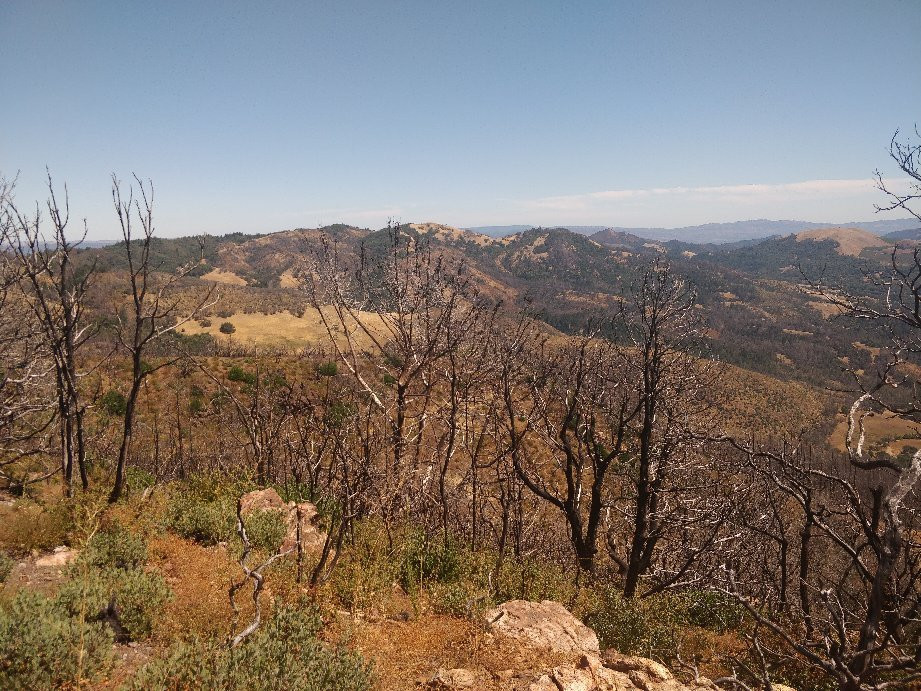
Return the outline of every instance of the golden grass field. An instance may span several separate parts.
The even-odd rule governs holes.
[[[287,311],[272,313],[235,313],[226,318],[212,317],[210,326],[204,327],[194,320],[179,328],[180,333],[189,334],[207,333],[219,340],[227,341],[231,339],[246,344],[292,349],[329,344],[329,334],[315,309],[308,309],[301,318]],[[381,334],[385,328],[380,317],[375,313],[361,312],[361,320],[376,334]],[[334,334],[341,345],[345,345],[345,337],[343,328],[330,308],[324,308],[324,314],[329,321]],[[232,334],[223,334],[218,330],[223,322],[230,322],[237,330]],[[369,343],[368,337],[356,331],[356,342],[363,347]],[[348,323],[349,330],[357,329],[357,323]]]
[[[921,448],[921,424],[912,422],[889,413],[876,413],[864,418],[864,426],[867,440],[871,445],[888,439],[885,452],[895,456],[906,447]],[[829,438],[829,443],[835,448],[841,451],[845,451],[845,439],[847,431],[847,423],[842,414],[839,421]]]

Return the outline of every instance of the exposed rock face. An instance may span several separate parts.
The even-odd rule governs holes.
[[[273,488],[261,489],[246,494],[241,497],[241,514],[245,517],[257,511],[277,511],[282,513],[287,527],[286,535],[281,547],[283,551],[295,547],[297,540],[298,514],[300,516],[300,526],[303,549],[308,552],[318,552],[322,550],[326,538],[326,534],[319,525],[319,518],[316,506],[309,502],[296,503],[292,502],[285,503]]]
[[[486,623],[493,632],[518,641],[525,646],[545,649],[556,654],[567,654],[573,663],[557,665],[549,669],[506,672],[506,688],[530,691],[694,691],[713,690],[717,688],[710,680],[703,678],[690,684],[681,683],[664,665],[645,658],[623,655],[611,650],[601,655],[597,637],[592,630],[576,618],[561,604],[553,601],[533,602],[516,600],[504,603],[486,615]],[[464,688],[460,686],[443,686],[442,688]]]
[[[594,632],[570,613],[562,604],[552,601],[533,602],[521,600],[511,600],[486,613],[486,621],[491,630],[519,640],[530,645],[559,652],[590,653],[596,655],[600,654],[598,638]]]

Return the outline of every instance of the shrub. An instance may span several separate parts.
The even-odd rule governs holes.
[[[173,492],[168,506],[166,520],[167,526],[181,536],[208,545],[231,541],[235,535],[237,497],[253,487],[247,482],[232,480],[214,475],[197,475],[188,479],[182,486],[181,491]]]
[[[14,512],[4,516],[0,524],[0,544],[15,554],[27,553],[33,550],[45,551],[69,542],[70,534],[74,527],[74,500],[66,500],[43,505],[27,500],[19,500]]]
[[[103,621],[108,618],[110,605],[118,622],[124,630],[124,636],[129,640],[135,640],[149,636],[152,630],[154,618],[171,595],[169,588],[159,573],[136,570],[123,571],[119,570],[106,571],[91,569],[81,573],[72,570],[72,577],[61,586],[58,595],[59,603],[70,616],[80,616],[83,612],[87,618]]]
[[[55,689],[78,686],[87,681],[91,682],[107,670],[111,661],[111,631],[103,624],[72,617],[57,602],[31,592],[21,591],[6,608],[0,608],[0,689]]]
[[[137,492],[142,492],[146,489],[152,487],[156,484],[156,477],[151,473],[142,469],[128,466],[125,470],[126,476],[126,485],[128,493]]]
[[[208,501],[197,497],[180,494],[171,502],[167,521],[170,528],[183,537],[194,540],[205,545],[212,545],[229,540],[234,535],[235,511],[232,503],[218,499]]]
[[[284,513],[277,510],[267,510],[263,511],[255,511],[245,518],[246,532],[251,544],[255,548],[269,554],[277,552],[285,537],[287,530]]]
[[[124,395],[115,390],[109,390],[100,398],[100,405],[103,411],[109,416],[118,417],[124,416],[126,409],[126,399]]]
[[[371,688],[371,667],[355,653],[323,643],[318,638],[322,623],[314,608],[284,607],[277,610],[264,626],[233,650],[214,642],[195,641],[174,646],[165,657],[147,664],[130,683],[129,689],[170,688],[204,688],[268,690],[281,687],[314,691],[363,691]]]
[[[326,362],[317,366],[316,371],[319,376],[323,376],[328,377],[336,375],[338,371],[337,362]]]
[[[170,595],[170,590],[159,573],[143,571],[147,555],[146,543],[142,538],[128,531],[117,523],[107,529],[92,536],[78,559],[67,571],[69,578],[60,588],[58,596],[59,603],[72,616],[86,616],[90,618],[104,619],[114,613],[127,638],[134,639],[148,636],[152,631],[153,618]]]
[[[416,593],[429,582],[446,583],[454,583],[459,579],[460,573],[458,552],[451,543],[429,538],[423,531],[416,531],[410,535],[400,568],[400,584],[407,593]]]
[[[721,633],[731,630],[736,630],[744,623],[746,612],[743,606],[729,595],[714,591],[699,590],[686,592],[684,596],[687,603],[687,616],[689,624],[712,630]]]
[[[242,382],[251,385],[255,384],[256,380],[256,375],[245,370],[241,366],[233,365],[228,372],[228,380],[236,382]]]
[[[399,576],[399,560],[388,548],[388,541],[380,524],[371,520],[356,522],[354,529],[354,535],[348,550],[344,551],[330,580],[333,591],[343,606],[353,611],[379,606],[384,595],[390,592],[392,584]]]
[[[236,330],[235,326],[230,322],[226,321],[221,323],[219,327],[219,331],[224,334],[233,334]]]
[[[333,428],[339,428],[348,419],[354,416],[358,412],[355,406],[346,402],[335,401],[326,409],[325,421],[327,425]]]
[[[668,662],[676,658],[680,641],[681,627],[688,622],[686,601],[678,595],[665,594],[648,598],[624,598],[619,589],[607,588],[601,592],[599,600],[585,618],[586,623],[595,630],[603,647],[612,647],[625,654],[637,654]]]
[[[204,328],[211,327],[212,323],[211,319],[207,318],[203,318],[198,320],[199,325]]]
[[[0,551],[0,584],[4,583],[9,576],[12,570],[15,565],[15,561],[8,555],[4,552]]]
[[[147,550],[145,540],[141,537],[129,531],[120,524],[116,523],[108,528],[93,535],[80,555],[79,560],[92,568],[107,569],[138,569],[143,567],[147,558]]]

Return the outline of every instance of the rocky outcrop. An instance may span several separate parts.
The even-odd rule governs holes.
[[[322,549],[327,535],[321,526],[316,506],[309,502],[296,503],[292,502],[285,503],[274,488],[268,488],[247,493],[240,498],[241,514],[245,517],[257,511],[276,511],[282,514],[286,524],[286,534],[281,549],[286,550],[294,547],[297,541],[298,521],[300,524],[302,545],[305,551],[319,553]]]
[[[530,649],[542,649],[555,661],[546,668],[514,669],[502,671],[492,685],[477,685],[478,674],[470,670],[440,670],[422,685],[428,688],[450,689],[499,687],[517,691],[692,691],[715,690],[716,686],[705,677],[690,683],[679,682],[668,668],[652,660],[621,654],[611,650],[601,653],[596,634],[559,603],[551,601],[535,602],[512,600],[486,613],[485,622],[492,636],[502,636]]]
[[[599,654],[599,642],[594,631],[577,619],[560,603],[553,601],[532,602],[523,600],[511,600],[488,612],[486,618],[489,629],[533,646],[560,652],[566,652]]]

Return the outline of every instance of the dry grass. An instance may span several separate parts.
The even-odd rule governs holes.
[[[855,228],[831,227],[802,232],[796,235],[798,243],[805,240],[820,241],[829,239],[836,242],[838,246],[836,250],[839,254],[858,257],[864,249],[874,247],[884,247],[888,245],[886,241],[871,232]]]
[[[225,547],[205,547],[171,534],[165,534],[149,542],[149,564],[162,573],[174,595],[166,604],[163,613],[157,620],[154,635],[157,640],[167,643],[191,634],[226,636],[229,630],[231,614],[227,592],[231,579],[240,579],[240,568],[232,561]]]
[[[864,424],[867,442],[870,447],[885,439],[896,439],[888,444],[886,451],[895,455],[906,446],[921,447],[921,424],[912,422],[889,413],[877,413],[864,418]],[[845,439],[847,431],[847,421],[842,414],[829,439],[829,443],[838,450],[845,451]]]
[[[806,304],[811,308],[817,311],[825,320],[844,313],[843,309],[837,305],[826,301],[808,301]]]
[[[302,318],[287,311],[278,312],[273,314],[237,312],[227,318],[213,318],[211,326],[203,327],[197,322],[190,322],[180,327],[180,331],[186,334],[207,333],[219,340],[233,339],[245,343],[256,345],[297,349],[309,346],[325,345],[329,343],[329,337],[321,319],[313,309],[308,309]],[[380,318],[376,314],[363,312],[360,318],[376,333],[381,333],[382,325]],[[326,316],[334,326],[333,331],[341,345],[345,343],[344,333],[331,310],[325,310]],[[219,332],[220,324],[226,321],[230,322],[236,329],[235,333],[229,335]],[[357,331],[357,341],[361,347],[367,347],[369,340]],[[349,329],[355,328],[356,324],[350,324]]]
[[[508,681],[499,674],[509,670],[546,670],[558,665],[575,662],[574,656],[529,648],[516,641],[486,632],[482,626],[469,620],[440,615],[426,615],[411,621],[386,620],[375,622],[344,619],[337,624],[347,637],[350,633],[352,645],[366,657],[374,661],[377,689],[390,691],[417,689],[420,678],[429,677],[439,669],[465,668],[478,673],[480,681],[476,688],[486,691],[498,691],[508,688]]]
[[[240,286],[247,286],[247,280],[233,272],[218,268],[216,268],[201,276],[202,280],[215,282],[224,284]]]

